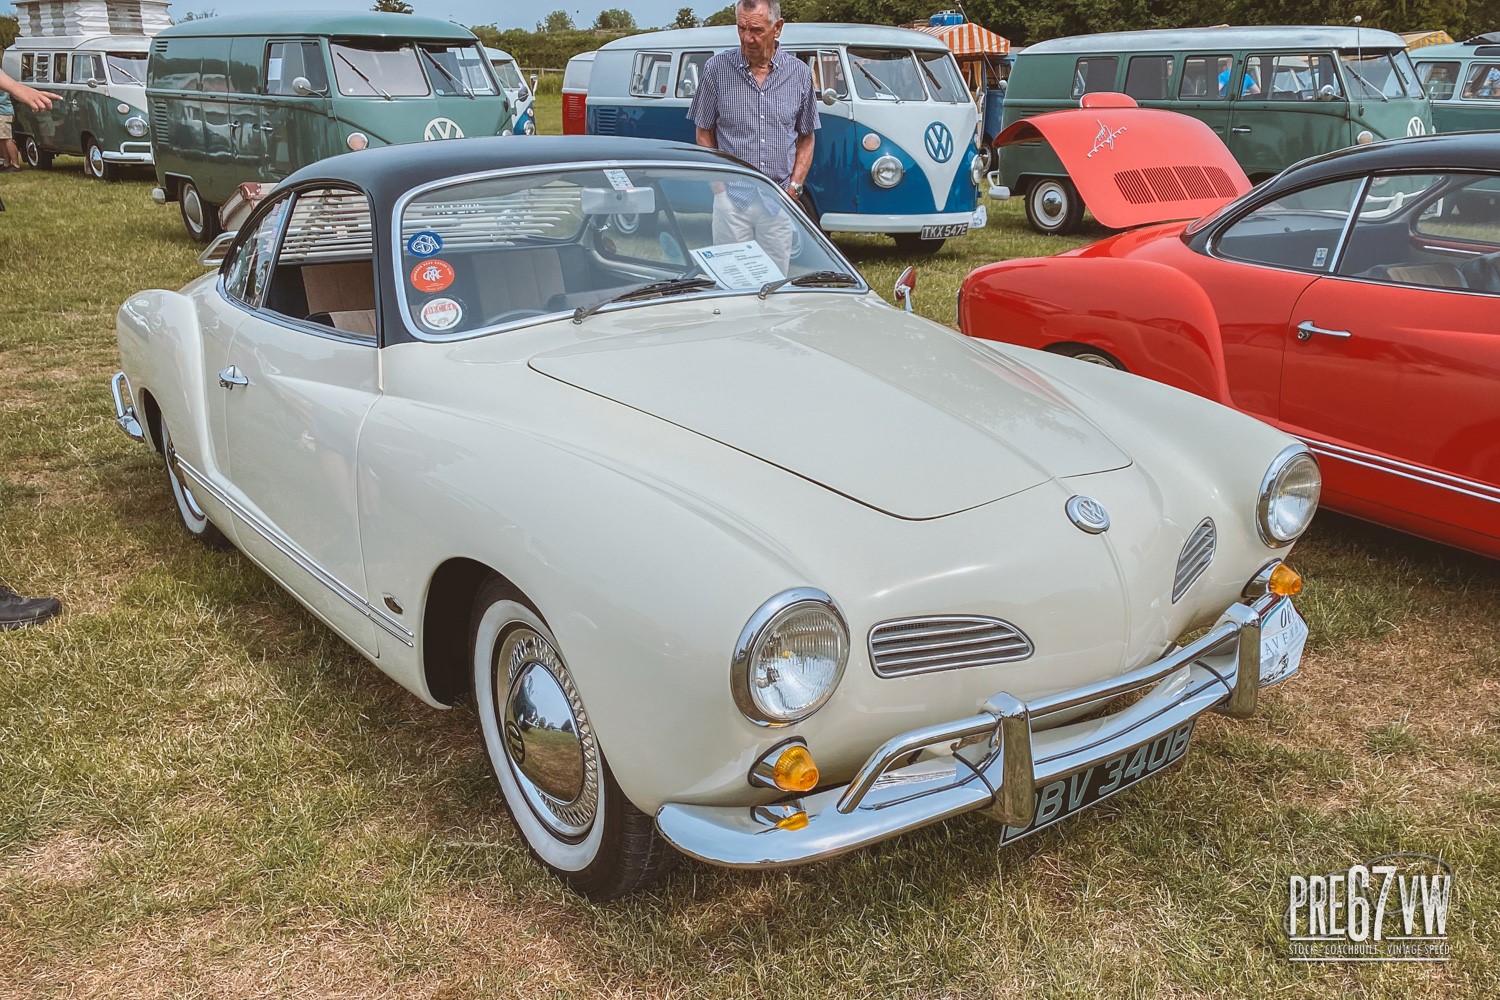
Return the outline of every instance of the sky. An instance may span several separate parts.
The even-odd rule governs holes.
[[[464,25],[495,24],[502,29],[516,27],[530,29],[549,12],[560,9],[567,11],[579,27],[591,27],[601,9],[622,8],[630,11],[642,29],[660,27],[674,19],[679,8],[691,5],[700,18],[719,10],[731,1],[696,3],[690,0],[545,0],[407,0],[419,15],[455,21]],[[209,10],[222,15],[285,9],[368,11],[375,0],[306,0],[305,4],[286,0],[174,0],[168,12],[175,20],[187,13]],[[15,13],[8,0],[0,0],[0,12]]]

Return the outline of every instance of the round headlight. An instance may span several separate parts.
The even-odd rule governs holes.
[[[984,176],[984,170],[985,164],[983,156],[976,153],[971,162],[971,178],[976,187],[981,184]]]
[[[848,631],[841,613],[827,594],[812,588],[798,588],[778,594],[759,608],[746,625],[735,648],[731,672],[731,690],[736,704],[746,717],[759,725],[782,726],[808,718],[826,702],[838,683],[847,662],[849,648]]]
[[[1274,548],[1284,546],[1296,540],[1306,529],[1317,509],[1321,491],[1321,473],[1316,459],[1303,445],[1293,445],[1283,450],[1272,463],[1262,483],[1257,510],[1258,527],[1263,541]]]
[[[508,127],[505,128],[501,131],[500,136],[512,136],[512,130]]]
[[[1369,130],[1361,130],[1356,137],[1356,143],[1361,145],[1373,143],[1374,139],[1374,134]]]
[[[534,120],[528,117],[523,128],[524,134],[529,135],[534,135],[536,131],[535,123]]]
[[[357,151],[368,148],[368,137],[360,132],[350,133],[347,139],[347,145],[350,150]]]
[[[145,135],[147,131],[147,123],[141,116],[132,116],[126,120],[125,127],[130,136],[141,137]]]
[[[871,175],[874,183],[884,188],[891,188],[899,184],[904,175],[904,168],[898,159],[888,154],[878,158],[872,166]]]

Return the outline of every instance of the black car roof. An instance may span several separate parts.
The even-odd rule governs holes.
[[[496,170],[566,164],[609,165],[649,160],[688,165],[740,165],[740,161],[718,151],[688,144],[649,139],[596,136],[499,136],[420,142],[368,149],[327,158],[302,168],[287,177],[282,186],[324,181],[351,183],[368,191],[377,206],[388,206],[410,188],[440,179]]]
[[[1379,171],[1495,171],[1500,164],[1500,131],[1447,133],[1387,141],[1364,146],[1350,147],[1303,161],[1284,171],[1260,190],[1264,192],[1299,187],[1325,179]]]

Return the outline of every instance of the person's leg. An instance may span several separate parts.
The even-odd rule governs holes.
[[[24,598],[8,587],[0,585],[0,630],[17,628],[40,623],[58,614],[61,609],[61,602],[56,598]]]
[[[21,169],[21,160],[19,150],[13,138],[7,138],[0,142],[0,158],[3,158],[5,165],[16,170]]]
[[[790,214],[779,206],[773,211],[761,206],[756,219],[755,237],[764,251],[777,265],[785,276],[791,276],[789,271],[793,229]]]

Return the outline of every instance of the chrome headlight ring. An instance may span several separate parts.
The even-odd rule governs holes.
[[[876,185],[887,189],[895,187],[904,178],[904,168],[899,159],[889,154],[885,154],[878,158],[871,167],[871,178]]]
[[[828,594],[816,588],[793,588],[777,594],[760,606],[748,621],[737,640],[731,662],[730,681],[732,698],[743,715],[755,724],[773,728],[794,724],[811,716],[825,704],[839,684],[848,660],[850,646],[847,622],[841,610]],[[821,641],[825,644],[824,656],[793,656],[782,628],[802,633],[795,637],[804,649]],[[781,656],[794,670],[783,676],[763,658],[781,646]],[[779,709],[774,703],[778,694],[784,702],[789,694],[794,704]],[[822,668],[808,666],[807,660],[824,660]],[[820,637],[812,634],[820,630],[825,634]]]
[[[124,124],[127,132],[133,137],[144,137],[147,132],[147,124],[144,118],[138,115],[133,115],[126,120]]]
[[[1258,496],[1256,513],[1257,528],[1262,541],[1269,546],[1279,548],[1291,544],[1304,532],[1315,514],[1321,492],[1321,472],[1316,458],[1305,445],[1299,443],[1287,446],[1274,459],[1263,478]]]

